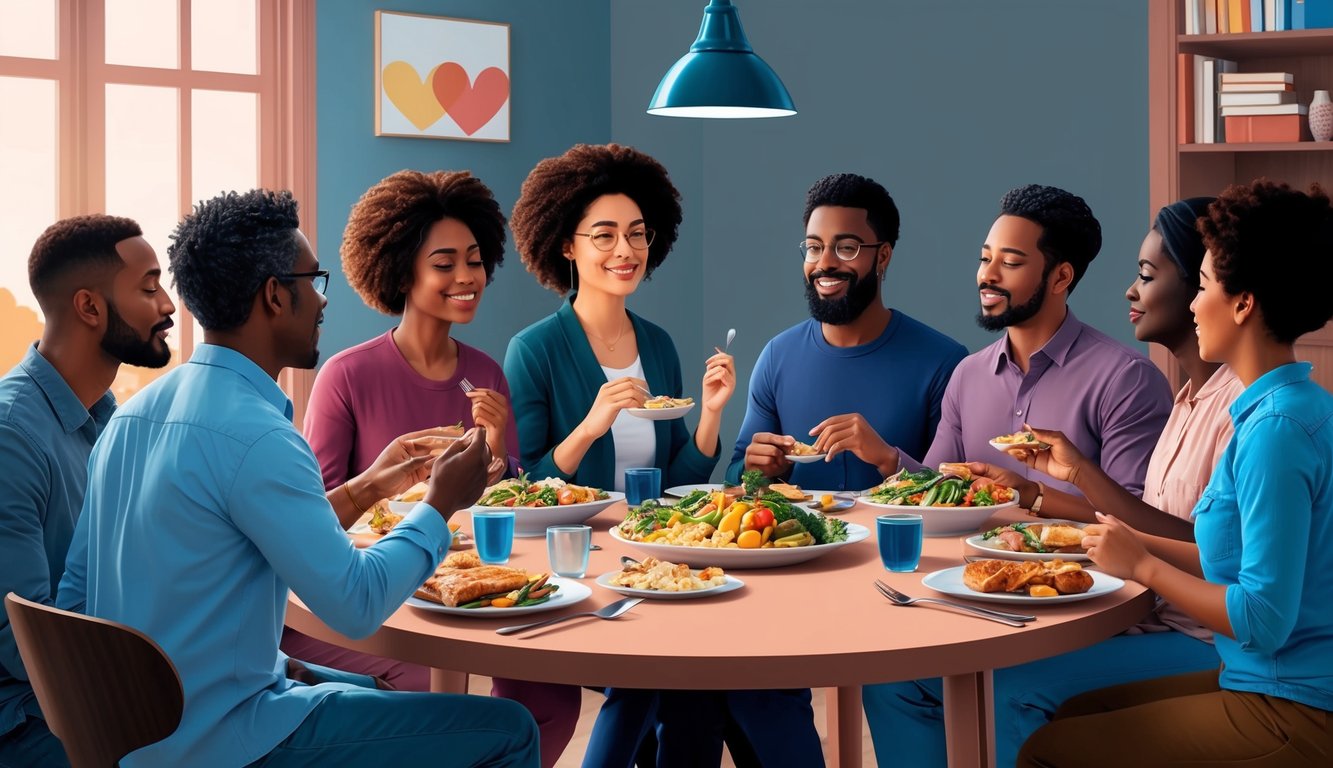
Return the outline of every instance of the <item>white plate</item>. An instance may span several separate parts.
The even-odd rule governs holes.
[[[664,495],[678,498],[682,498],[695,490],[702,490],[710,492],[714,491],[723,490],[727,485],[716,483],[704,483],[706,484],[684,485],[675,486],[665,489]]]
[[[992,440],[988,443],[998,451],[1005,452],[1012,448],[1016,448],[1035,447],[1039,450],[1049,450],[1050,446],[1039,441],[1038,443],[1004,443],[996,440]]]
[[[469,609],[448,606],[414,597],[408,597],[405,605],[429,611],[454,615],[495,618],[554,610],[572,606],[588,598],[591,594],[590,588],[576,580],[552,576],[547,582],[559,585],[560,589],[554,593],[549,601],[537,605],[522,607],[498,608],[490,607]]]
[[[668,420],[682,417],[694,407],[693,403],[688,405],[665,408],[633,408],[625,409],[627,412],[637,417],[649,420]]]
[[[744,582],[730,575],[725,575],[726,583],[704,589],[677,592],[632,588],[614,584],[609,581],[622,571],[614,571],[603,574],[597,578],[595,583],[605,588],[627,596],[657,599],[677,600],[708,597],[736,590],[744,586]]]
[[[1034,597],[1018,593],[985,593],[973,591],[964,585],[962,576],[965,566],[958,566],[928,573],[922,580],[923,585],[938,592],[957,597],[973,600],[1007,603],[1020,603],[1038,605],[1074,602],[1095,598],[1118,590],[1124,586],[1124,582],[1119,578],[1097,571],[1086,571],[1093,577],[1093,585],[1087,592],[1078,594],[1059,595],[1054,597]]]
[[[611,529],[612,538],[662,560],[687,564],[699,569],[713,565],[726,569],[764,568],[791,565],[814,559],[844,546],[862,541],[870,536],[869,528],[853,523],[847,523],[848,538],[844,541],[830,544],[783,548],[753,549],[697,547],[670,544],[648,543],[628,540],[621,535],[618,524]]]
[[[820,453],[818,454],[801,455],[789,454],[784,456],[789,462],[800,464],[811,463],[825,460],[827,453]]]
[[[454,531],[452,536],[450,549],[457,551],[467,550],[473,547],[473,541],[471,535],[465,532],[459,531]],[[346,531],[350,534],[366,534],[380,536],[371,529],[367,523],[362,522],[355,524]]]
[[[558,525],[581,524],[612,504],[625,499],[625,493],[611,491],[606,499],[590,502],[550,507],[489,507],[477,505],[470,509],[486,511],[509,510],[515,511],[515,524],[514,535],[518,537],[540,537],[545,536],[547,526]]]
[[[999,510],[1017,506],[1016,500],[997,505],[968,507],[929,507],[885,504],[872,501],[869,496],[861,496],[860,501],[868,506],[890,512],[921,514],[923,518],[923,532],[925,536],[954,536],[974,532],[988,519]]]
[[[1071,561],[1089,561],[1092,559],[1085,553],[1050,553],[1018,552],[1000,549],[993,546],[990,542],[997,542],[998,538],[983,540],[982,533],[978,533],[965,539],[965,543],[995,559],[1046,561],[1060,560]],[[1041,521],[1041,525],[1061,524],[1083,528],[1086,524],[1074,521],[1050,519]]]

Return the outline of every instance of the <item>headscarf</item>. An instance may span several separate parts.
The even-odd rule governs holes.
[[[1198,219],[1206,215],[1207,206],[1215,201],[1216,197],[1196,197],[1178,201],[1162,208],[1154,219],[1153,228],[1161,234],[1165,250],[1189,283],[1197,283],[1205,249],[1202,237],[1196,226]]]

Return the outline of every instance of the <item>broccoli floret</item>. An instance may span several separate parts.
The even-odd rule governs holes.
[[[741,475],[741,483],[747,495],[756,496],[760,488],[768,486],[771,480],[759,470],[746,470]]]
[[[819,515],[788,503],[776,494],[766,494],[762,502],[772,510],[776,521],[780,523],[789,519],[795,519],[815,540],[815,544],[827,544],[847,540],[847,528],[844,521]]]

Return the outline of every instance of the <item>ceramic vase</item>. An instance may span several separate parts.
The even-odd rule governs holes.
[[[1308,110],[1308,118],[1311,135],[1315,141],[1329,141],[1333,136],[1333,103],[1327,90],[1316,90]]]

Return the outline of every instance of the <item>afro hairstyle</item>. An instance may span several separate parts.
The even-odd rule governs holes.
[[[633,200],[642,212],[646,226],[654,230],[656,235],[650,246],[644,276],[647,280],[674,246],[682,216],[679,194],[664,167],[653,158],[631,147],[616,144],[598,145],[578,144],[559,157],[542,159],[524,181],[510,220],[516,247],[527,270],[536,276],[540,284],[563,295],[572,290],[569,262],[565,255],[565,246],[572,238],[578,223],[592,203],[604,195],[623,194]]]

